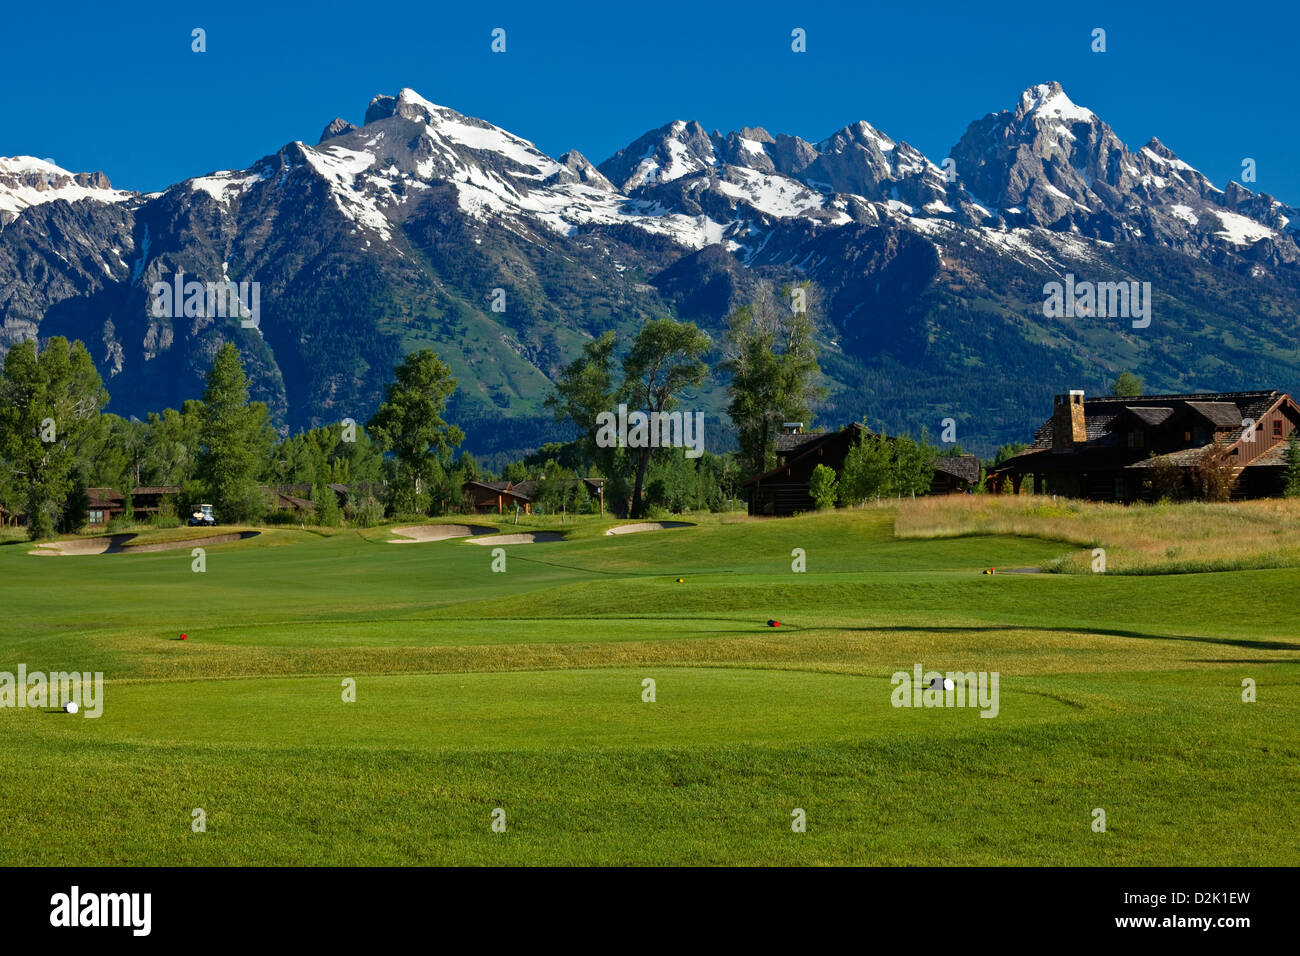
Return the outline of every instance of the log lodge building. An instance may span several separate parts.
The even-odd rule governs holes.
[[[1150,501],[1159,495],[1154,479],[1158,471],[1177,474],[1190,489],[1195,471],[1217,456],[1231,472],[1231,494],[1234,499],[1281,495],[1284,480],[1286,443],[1300,425],[1300,407],[1288,394],[1274,390],[1085,399],[1082,390],[1055,396],[1052,416],[1036,432],[1031,446],[988,472],[988,488],[999,492],[1008,482],[1017,494],[1028,479],[1034,492],[1117,502]]]

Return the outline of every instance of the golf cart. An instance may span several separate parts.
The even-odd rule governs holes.
[[[213,509],[211,504],[199,504],[193,507],[191,516],[188,520],[188,526],[214,526],[216,522],[213,513]]]

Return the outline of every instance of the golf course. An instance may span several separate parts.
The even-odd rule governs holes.
[[[0,670],[103,672],[102,717],[35,708],[0,708],[0,861],[3,865],[1300,865],[1300,566],[1296,504],[1117,506],[994,503],[957,499],[890,503],[779,520],[703,514],[661,528],[602,517],[501,519],[485,516],[368,528],[226,527],[195,556],[204,528],[150,531],[106,545],[41,550],[14,532],[0,543]],[[893,674],[924,671],[997,672],[1001,697],[994,716],[973,707],[895,707]],[[1231,557],[1223,568],[1196,564],[1195,549]],[[1254,546],[1238,526],[1256,519],[1267,538]],[[1108,549],[1105,573],[1092,570],[1092,546]]]

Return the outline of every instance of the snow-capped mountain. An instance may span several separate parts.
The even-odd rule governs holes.
[[[72,173],[47,160],[27,156],[9,157],[0,156],[0,227],[14,220],[23,209],[59,200],[74,202],[85,198],[103,202],[122,202],[134,198],[133,193],[113,189],[103,173]]]
[[[1128,149],[1109,126],[1088,109],[1075,105],[1056,82],[1026,89],[1014,110],[992,114],[973,124],[951,153],[964,185],[997,213],[1001,222],[1071,232],[1112,242],[1147,241],[1191,252],[1208,251],[1223,244],[1243,248],[1265,243],[1256,253],[1287,262],[1297,262],[1293,211],[1274,200],[1263,200],[1237,183],[1222,191],[1155,138],[1134,152]]]
[[[973,122],[948,156],[934,159],[862,121],[813,142],[754,126],[724,134],[681,119],[650,131],[597,166],[574,150],[552,159],[523,137],[405,90],[372,99],[360,124],[331,120],[314,146],[295,141],[241,170],[216,171],[146,195],[113,190],[102,174],[75,174],[33,158],[0,159],[0,346],[38,334],[73,334],[91,345],[117,410],[141,414],[195,395],[211,355],[225,337],[240,341],[258,394],[292,427],[369,414],[401,349],[430,343],[448,358],[462,383],[457,410],[465,422],[491,418],[497,448],[545,435],[538,400],[583,341],[609,327],[629,331],[647,317],[675,312],[712,330],[764,280],[812,279],[820,290],[834,418],[869,416],[901,427],[925,423],[942,398],[989,443],[1018,433],[1038,391],[1103,379],[1121,365],[1133,366],[1167,389],[1287,384],[1298,363],[1282,348],[1229,347],[1216,338],[1215,316],[1235,315],[1234,342],[1294,336],[1280,321],[1300,300],[1296,210],[1234,182],[1220,189],[1157,140],[1131,151],[1100,118],[1052,83],[1029,87],[1012,106]],[[1144,338],[1119,328],[1106,337],[1043,319],[1042,283],[1065,273],[1154,282],[1164,319]],[[179,272],[204,281],[253,280],[262,284],[262,322],[251,332],[224,318],[154,316],[146,307],[149,288]],[[496,290],[505,291],[505,311],[491,307]]]

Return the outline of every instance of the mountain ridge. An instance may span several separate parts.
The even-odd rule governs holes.
[[[1056,82],[1027,87],[1011,107],[974,120],[941,164],[861,120],[815,143],[760,127],[708,134],[697,121],[675,120],[648,132],[597,165],[573,149],[554,160],[521,136],[425,99],[409,88],[370,100],[361,126],[335,118],[315,146],[293,141],[241,170],[218,170],[148,194],[112,190],[106,178],[0,159],[0,346],[35,335],[74,334],[90,345],[117,408],[135,415],[193,395],[205,364],[226,337],[239,342],[255,386],[284,429],[367,415],[400,352],[426,344],[443,350],[463,383],[456,410],[470,421],[495,422],[498,435],[554,430],[539,403],[550,382],[583,342],[611,327],[627,333],[647,317],[666,313],[697,321],[718,338],[726,313],[767,283],[812,280],[822,293],[824,350],[832,394],[828,416],[879,415],[893,426],[938,428],[920,382],[967,404],[1000,381],[985,381],[991,345],[1022,358],[1003,378],[1014,386],[996,408],[958,408],[976,443],[986,447],[1019,434],[1025,376],[1051,389],[1132,365],[1158,385],[1205,379],[1215,389],[1250,368],[1209,319],[1228,288],[1259,307],[1242,329],[1275,340],[1276,317],[1296,307],[1296,210],[1234,182],[1220,190],[1156,139],[1131,151],[1093,111],[1075,105]],[[1044,283],[1073,269],[1102,278],[1154,278],[1173,337],[1057,327],[1036,311]],[[200,279],[257,280],[263,286],[264,321],[253,331],[208,318],[159,319],[145,310],[148,287],[179,270]],[[1300,357],[1278,344],[1254,370],[1296,381]],[[72,191],[58,196],[4,173],[20,167]],[[718,411],[721,383],[714,382],[698,400]],[[1197,356],[1179,335],[1222,355]],[[954,355],[939,354],[937,342],[961,340]]]

